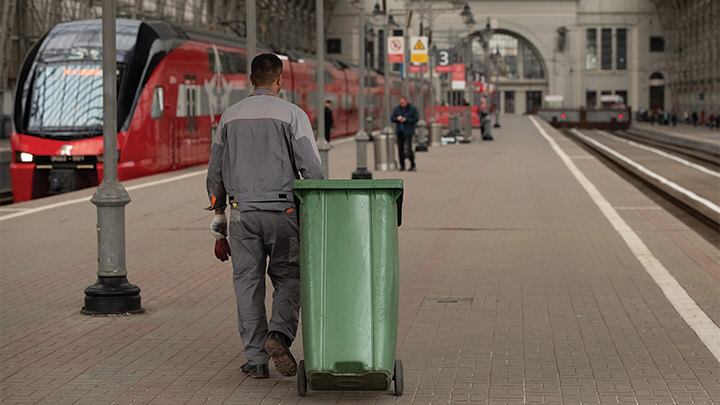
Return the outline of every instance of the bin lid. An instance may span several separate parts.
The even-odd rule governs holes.
[[[333,179],[321,180],[309,179],[307,180],[294,180],[293,184],[293,188],[297,195],[302,195],[302,190],[346,190],[350,189],[359,190],[393,190],[397,192],[397,214],[398,227],[402,222],[403,188],[403,179]]]
[[[307,180],[295,180],[292,187],[296,190],[305,189],[360,189],[386,189],[403,190],[403,179],[337,179],[317,180],[309,179]]]

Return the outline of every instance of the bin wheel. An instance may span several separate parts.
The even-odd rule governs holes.
[[[307,382],[306,373],[304,365],[304,360],[300,360],[298,364],[297,371],[297,386],[298,392],[300,396],[305,396],[307,389]]]
[[[403,393],[404,385],[403,366],[401,360],[396,360],[395,363],[393,381],[394,379],[394,390],[396,396],[401,396]]]

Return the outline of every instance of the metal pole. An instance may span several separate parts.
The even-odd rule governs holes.
[[[429,81],[430,89],[430,116],[428,122],[431,127],[435,121],[435,101],[433,80],[436,48],[434,44],[431,47],[429,41],[428,42],[429,51],[428,58]],[[432,33],[432,23],[433,19],[432,12],[432,6],[431,4],[429,13],[428,24],[429,32]]]
[[[329,178],[329,151],[331,147],[330,143],[325,140],[325,111],[324,106],[325,90],[324,67],[325,63],[324,44],[324,0],[316,0],[316,41],[317,67],[316,71],[317,77],[316,81],[317,85],[317,133],[316,133],[318,148],[321,157],[322,167],[325,178]]]
[[[424,152],[428,151],[427,143],[428,135],[428,127],[426,121],[426,117],[424,93],[425,76],[422,68],[429,66],[427,62],[424,64],[420,64],[420,70],[419,74],[420,80],[420,88],[419,103],[420,109],[419,120],[417,124],[417,144],[415,150],[418,152]],[[424,24],[424,0],[421,0],[420,25],[422,28]],[[422,37],[424,33],[421,28],[420,33]],[[429,59],[429,49],[426,49]]]
[[[409,98],[409,90],[410,82],[409,78],[410,52],[409,36],[408,34],[409,26],[409,22],[408,18],[409,14],[409,0],[405,0],[406,23],[403,32],[404,42],[405,50],[404,48],[403,73],[403,95]]]
[[[103,0],[102,26],[103,62],[103,180],[90,201],[97,207],[98,259],[97,280],[95,284],[85,289],[85,304],[81,312],[87,314],[116,314],[145,312],[141,305],[140,288],[130,283],[127,279],[125,255],[125,225],[124,208],[131,200],[125,188],[118,182],[117,165],[118,160],[117,129],[116,60],[116,6],[114,0]]]
[[[390,72],[391,70],[388,56],[386,51],[386,59],[384,63],[385,105],[385,113],[384,126],[382,130],[382,134],[385,135],[387,156],[387,170],[395,170],[395,140],[396,138],[392,127],[391,120],[392,109],[391,104],[389,87],[390,85]],[[386,41],[389,41],[389,15],[385,9],[385,31]]]
[[[357,167],[356,171],[352,173],[351,179],[372,179],[372,174],[368,171],[367,164],[367,144],[369,137],[363,127],[365,124],[365,81],[366,77],[365,70],[365,25],[364,16],[365,10],[363,2],[361,2],[359,16],[359,36],[358,40],[359,50],[359,86],[358,105],[359,115],[358,124],[359,128],[355,137],[357,154]]]
[[[433,80],[434,73],[435,67],[435,60],[436,48],[434,44],[430,49],[431,51],[428,56],[429,74],[429,85],[430,107],[430,115],[428,121],[431,126],[435,121],[435,94]]]
[[[385,103],[383,123],[383,129],[390,127],[391,114],[390,99],[389,85],[390,87],[390,71],[391,69],[389,61],[388,52],[385,52],[385,61],[383,62],[384,70],[383,68],[384,80],[384,97]],[[384,28],[386,45],[386,50],[389,42],[390,35],[389,34],[389,24],[388,19],[389,17],[386,13],[385,18],[385,24]]]
[[[256,0],[246,0],[246,29],[247,51],[247,72],[248,78],[251,72],[251,64],[256,52]],[[251,85],[248,79],[248,81],[247,88],[250,89]]]

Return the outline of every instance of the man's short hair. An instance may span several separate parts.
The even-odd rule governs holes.
[[[407,96],[403,95],[402,94],[399,98],[399,100],[403,100],[404,99],[405,101],[409,101],[408,100]]]
[[[251,80],[255,86],[266,86],[272,84],[283,72],[282,62],[279,57],[270,53],[257,55],[252,61],[251,66]]]

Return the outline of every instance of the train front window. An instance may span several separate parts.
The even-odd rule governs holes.
[[[31,105],[28,122],[28,129],[33,132],[41,134],[48,132],[62,133],[73,132],[79,132],[101,133],[103,122],[103,89],[102,70],[100,64],[90,63],[83,64],[72,64],[44,65],[37,68],[31,95]],[[118,79],[118,87],[120,87],[120,68],[116,72]]]

